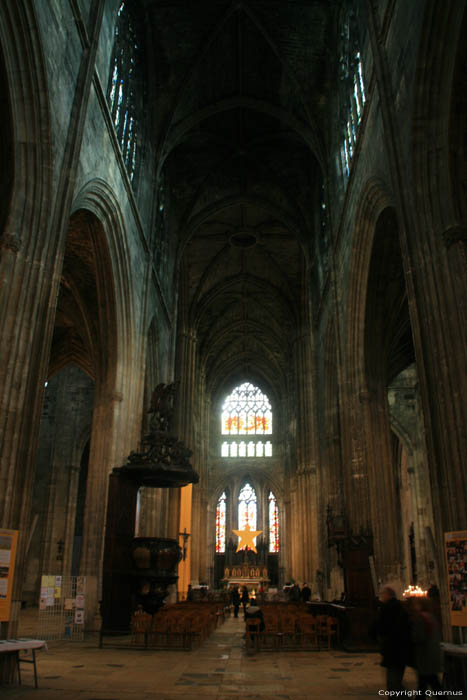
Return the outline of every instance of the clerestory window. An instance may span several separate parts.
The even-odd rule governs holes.
[[[142,46],[140,42],[140,32],[138,19],[133,4],[124,0],[120,3],[115,31],[109,83],[107,97],[112,120],[130,181],[134,183],[137,165],[138,149],[138,122],[137,115],[141,113],[142,107],[143,82],[142,77]]]
[[[360,51],[355,16],[352,10],[347,14],[343,23],[341,34],[341,53],[339,63],[340,79],[343,84],[341,110],[342,136],[341,156],[342,168],[345,179],[349,178],[351,166],[355,151],[361,121],[366,98],[361,52]]]
[[[222,442],[221,457],[241,457],[245,458],[256,457],[272,457],[272,441],[266,437],[272,434],[272,410],[268,397],[260,389],[249,382],[244,382],[233,390],[231,394],[227,397],[223,405],[221,419],[221,434],[227,438]]]

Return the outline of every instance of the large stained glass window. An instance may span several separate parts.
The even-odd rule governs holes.
[[[253,530],[257,530],[257,499],[255,489],[247,482],[240,491],[238,501],[238,529],[243,530],[248,529]],[[256,536],[253,540],[256,546]]]
[[[107,95],[108,103],[117,137],[130,181],[133,183],[135,175],[137,162],[137,116],[142,110],[142,96],[143,90],[141,72],[142,74],[142,47],[140,41],[140,29],[133,3],[122,1],[119,6],[115,32],[109,85]]]
[[[221,419],[221,431],[222,435],[233,439],[225,439],[221,448],[221,456],[226,457],[272,457],[272,444],[270,440],[262,440],[262,436],[272,435],[272,414],[271,405],[268,398],[260,389],[249,382],[244,382],[233,390],[231,394],[227,397],[223,405]]]
[[[224,491],[218,501],[216,511],[216,553],[225,553],[226,533],[226,495]]]
[[[269,553],[279,553],[279,513],[276,499],[271,491],[269,494]]]

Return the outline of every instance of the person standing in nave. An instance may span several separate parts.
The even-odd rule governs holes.
[[[298,602],[300,601],[301,593],[298,583],[294,583],[291,590],[291,601],[294,602]]]
[[[237,586],[232,587],[231,595],[231,599],[234,610],[234,617],[238,619],[238,614],[241,600],[239,591]]]
[[[301,592],[301,601],[305,603],[309,601],[311,597],[311,590],[307,583],[305,582],[302,587]]]
[[[249,594],[248,589],[246,585],[245,584],[242,588],[241,600],[243,607],[244,614],[246,617],[246,609],[249,602]]]

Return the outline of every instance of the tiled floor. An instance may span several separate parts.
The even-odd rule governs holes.
[[[96,638],[82,642],[49,642],[49,650],[38,654],[39,689],[33,689],[32,667],[22,665],[23,686],[0,687],[1,700],[15,700],[23,698],[34,700],[267,700],[275,698],[286,700],[303,700],[325,698],[379,698],[378,690],[384,688],[383,675],[378,654],[351,654],[338,650],[330,652],[248,652],[245,648],[243,619],[231,617],[196,651],[145,651],[98,648]],[[31,637],[34,630],[29,616],[24,620],[20,633]],[[413,672],[407,671],[405,681],[407,688],[416,688]]]

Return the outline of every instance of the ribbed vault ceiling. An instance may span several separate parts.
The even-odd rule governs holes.
[[[303,314],[302,281],[309,259],[309,245],[317,224],[316,204],[322,181],[327,81],[327,54],[337,4],[329,1],[255,0],[234,3],[210,1],[189,3],[178,0],[145,0],[154,54],[156,89],[155,139],[158,146],[159,175],[163,177],[170,196],[170,235],[178,235],[178,258],[182,275],[180,300],[186,323],[197,331],[201,361],[211,391],[234,376],[256,376],[272,389],[284,385],[291,358],[291,345]]]

